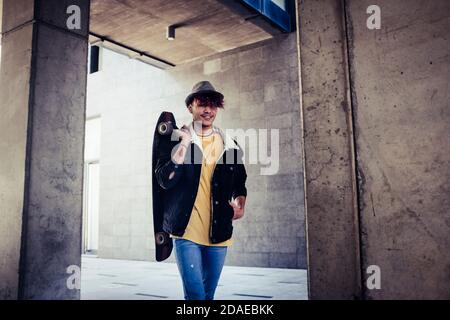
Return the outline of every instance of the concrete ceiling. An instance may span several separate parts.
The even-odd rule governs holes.
[[[271,38],[280,31],[261,22],[260,18],[255,19],[255,13],[244,7],[238,1],[228,0],[91,0],[90,41],[92,43],[99,39],[92,35],[100,36],[167,62],[174,65],[182,64],[198,58],[229,50]],[[178,25],[182,25],[176,29],[176,38],[172,41],[166,40],[166,28],[170,25]]]

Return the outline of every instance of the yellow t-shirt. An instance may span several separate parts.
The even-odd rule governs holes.
[[[199,139],[202,141],[203,153],[204,157],[203,157],[200,180],[197,194],[189,221],[185,231],[182,237],[171,235],[174,238],[181,238],[192,241],[199,244],[210,246],[230,246],[233,242],[232,238],[223,242],[215,244],[211,243],[209,238],[211,223],[211,183],[216,163],[223,151],[223,141],[221,135],[218,133],[213,133],[212,135],[203,137],[199,135]]]

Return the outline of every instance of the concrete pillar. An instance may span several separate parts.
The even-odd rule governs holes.
[[[395,299],[448,299],[450,290],[449,274],[450,258],[449,248],[450,204],[449,200],[450,154],[448,147],[450,116],[448,105],[448,75],[450,70],[448,36],[450,3],[445,0],[437,0],[430,3],[418,0],[403,2],[384,0],[376,2],[381,10],[381,30],[372,30],[367,27],[367,8],[374,3],[369,0],[326,0],[320,1],[305,0],[297,2],[301,71],[301,96],[304,127],[306,211],[310,299],[332,298]],[[370,266],[377,266],[381,276],[380,288],[367,288],[365,284]]]
[[[361,277],[359,245],[358,215],[356,193],[355,161],[353,141],[351,102],[350,98],[344,12],[341,0],[298,0],[297,7],[301,84],[301,106],[304,130],[306,216],[307,232],[309,293],[310,299],[361,299]]]
[[[376,2],[381,11],[381,29],[369,30],[366,25],[367,16],[366,9],[374,3],[370,0],[347,0],[349,50],[351,59],[353,105],[355,124],[356,148],[358,157],[360,216],[363,270],[374,264],[380,268],[381,278],[380,289],[365,290],[365,299],[450,299],[450,110],[449,106],[450,44],[450,2],[446,0],[423,1],[419,0],[402,1],[382,0]]]
[[[67,288],[66,281],[69,275],[65,272],[70,265],[80,266],[81,259],[82,180],[87,59],[90,0],[3,0],[2,52],[0,78],[0,234],[0,299],[79,299],[79,290]],[[67,19],[78,12],[79,7],[80,28],[71,30],[66,26]],[[75,11],[66,12],[69,5],[76,5]]]

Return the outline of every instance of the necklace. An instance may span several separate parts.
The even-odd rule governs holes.
[[[197,134],[201,137],[206,137],[211,136],[214,132],[213,128],[212,130],[211,128],[211,132],[207,134]]]

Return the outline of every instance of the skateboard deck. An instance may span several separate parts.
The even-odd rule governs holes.
[[[173,129],[177,129],[176,122],[174,116],[171,112],[162,112],[158,119],[154,133],[152,151],[152,192],[154,237],[155,241],[156,261],[163,261],[169,257],[173,248],[173,241],[169,234],[163,230],[164,212],[164,189],[161,188],[157,181],[155,171],[157,159],[162,156],[170,156],[172,148],[179,142],[175,141],[171,141],[171,136]]]

